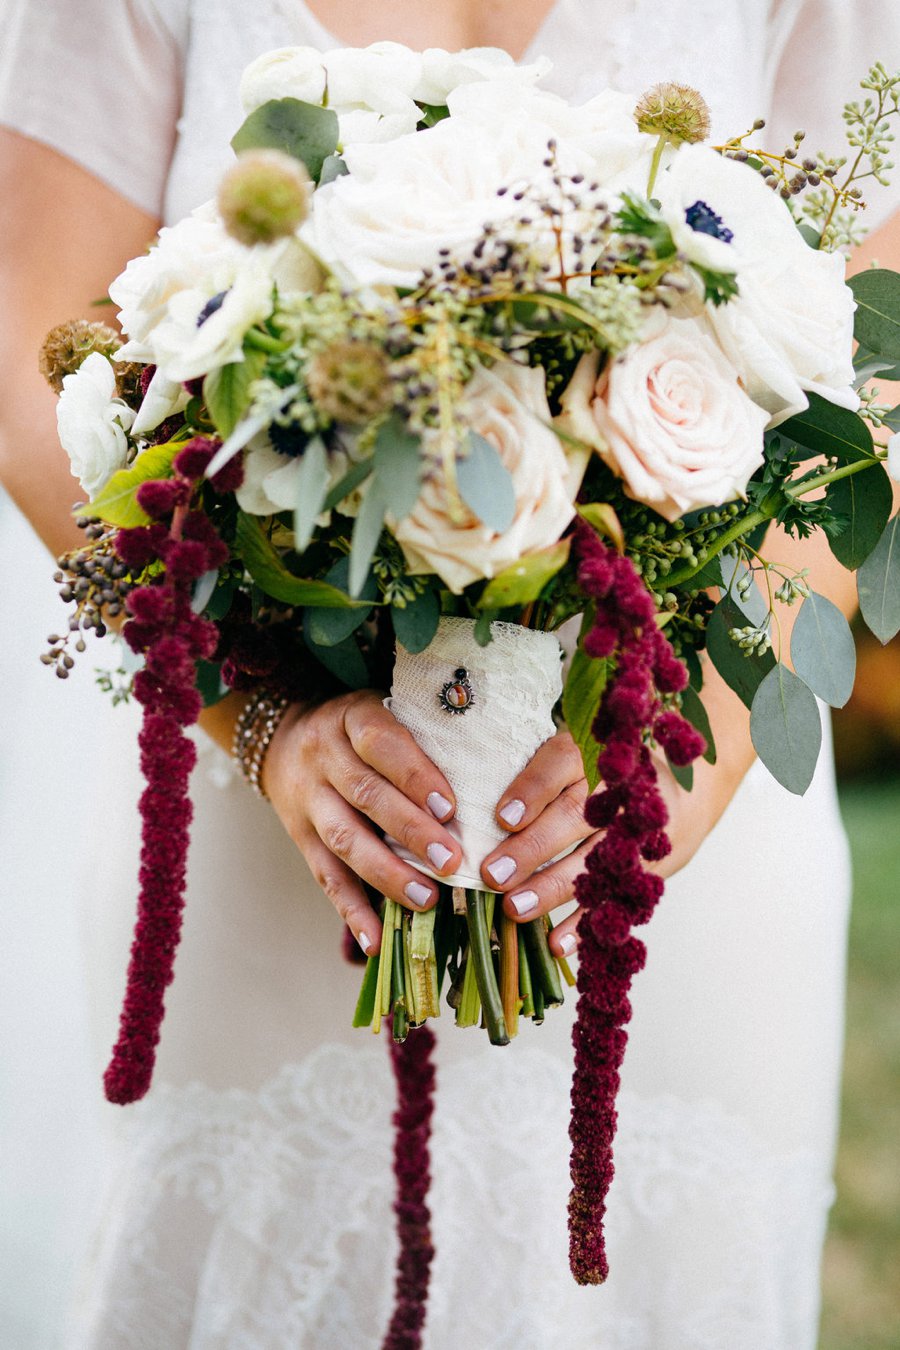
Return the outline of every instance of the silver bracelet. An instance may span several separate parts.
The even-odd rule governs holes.
[[[248,784],[259,797],[267,798],[261,783],[262,771],[266,755],[275,733],[289,705],[288,697],[274,696],[264,689],[253,693],[239,715],[235,726],[232,747],[232,754]]]

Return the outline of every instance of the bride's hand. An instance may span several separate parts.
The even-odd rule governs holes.
[[[586,857],[600,837],[584,821],[584,808],[588,793],[580,754],[569,732],[563,729],[541,747],[523,772],[510,784],[497,807],[497,820],[510,835],[485,858],[481,873],[488,888],[504,893],[503,908],[511,918],[525,923],[572,901],[575,879],[584,870]],[[727,774],[714,775],[706,763],[696,766],[694,791],[688,793],[677,784],[666,761],[657,759],[658,784],[670,815],[667,830],[673,845],[672,854],[651,868],[668,878],[692,857],[723,810],[739,780],[739,773],[731,783]],[[577,947],[577,926],[582,910],[577,908],[554,927],[549,940],[554,955],[569,956]],[[575,845],[572,852],[552,864],[550,860]]]
[[[367,691],[343,695],[311,710],[297,704],[288,709],[271,742],[264,764],[263,787],[286,829],[303,854],[315,878],[368,955],[380,948],[381,924],[366,895],[360,877],[381,893],[414,911],[428,909],[437,901],[438,885],[396,856],[381,839],[376,826],[397,840],[438,875],[449,875],[460,865],[460,846],[439,822],[449,820],[455,812],[454,796],[446,779],[384,707],[379,693]]]

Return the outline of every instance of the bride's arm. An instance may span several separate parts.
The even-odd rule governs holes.
[[[37,356],[47,330],[73,317],[112,317],[93,305],[128,259],[144,251],[159,223],[75,163],[40,143],[0,127],[0,295],[5,322],[0,327],[0,480],[55,556],[81,542],[70,509],[81,492],[56,438],[55,397],[38,372]],[[454,811],[453,794],[445,779],[383,708],[377,695],[348,695],[317,709],[291,708],[268,752],[266,786],[274,807],[328,895],[359,939],[364,934],[372,951],[379,949],[380,927],[359,878],[410,908],[426,908],[437,900],[436,886],[386,848],[371,821],[404,843],[434,871],[448,873],[459,865],[459,845],[440,823]],[[232,694],[202,716],[203,728],[228,749],[244,695]]]

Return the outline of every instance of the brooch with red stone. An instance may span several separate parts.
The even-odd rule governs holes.
[[[475,697],[466,668],[460,667],[455,670],[453,679],[444,684],[438,696],[442,707],[447,711],[453,714],[461,714],[467,711],[475,701]]]

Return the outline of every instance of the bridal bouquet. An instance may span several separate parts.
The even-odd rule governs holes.
[[[883,178],[900,80],[876,66],[848,114],[852,162],[759,143],[761,125],[714,147],[701,95],[680,85],[658,85],[638,100],[610,91],[577,108],[539,88],[544,66],[517,68],[501,52],[423,53],[383,43],[363,51],[280,50],[258,59],[243,76],[244,122],[217,199],[169,229],[111,285],[125,340],[99,324],[70,324],[49,335],[43,361],[60,390],[59,434],[90,500],[77,507],[85,543],[58,565],[74,618],[44,659],[65,677],[84,630],[125,614],[124,640],[140,660],[132,691],[144,707],[141,897],[120,1037],[105,1082],[112,1101],[132,1101],[148,1088],[180,926],[194,749],[183,730],[228,689],[266,689],[274,699],[320,699],[349,688],[391,688],[389,706],[452,783],[463,862],[428,915],[385,899],[383,949],[369,960],[355,1021],[411,1040],[400,1123],[424,1129],[415,1086],[428,1083],[426,1021],[438,1015],[442,985],[460,1026],[484,1024],[493,1043],[507,1044],[523,1016],[539,1022],[576,977],[549,953],[545,921],[511,922],[480,880],[480,862],[502,836],[493,809],[503,790],[563,719],[581,749],[590,789],[585,832],[599,831],[576,887],[581,917],[572,1130],[571,1261],[579,1282],[606,1278],[602,1231],[630,985],[646,954],[633,929],[649,920],[663,888],[654,866],[670,849],[656,766],[666,761],[686,789],[698,756],[716,757],[702,695],[708,660],[747,704],[758,755],[791,792],[806,791],[822,738],[818,700],[843,705],[854,682],[853,646],[846,620],[807,578],[761,552],[770,522],[800,536],[822,528],[839,560],[858,571],[862,616],[883,642],[900,629],[900,517],[891,515],[890,473],[900,478],[900,423],[867,382],[900,364],[900,276],[876,269],[846,283],[841,248],[853,239],[862,177]],[[801,605],[788,652],[778,640],[778,605]],[[571,620],[578,635],[565,672],[557,632]]]

